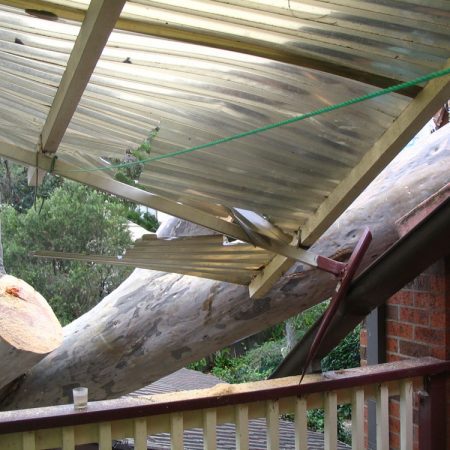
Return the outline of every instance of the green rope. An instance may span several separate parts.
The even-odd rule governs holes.
[[[142,164],[178,156],[218,145],[224,143],[239,139],[286,125],[301,121],[316,116],[368,100],[411,87],[424,82],[450,74],[450,68],[446,68],[414,79],[407,82],[402,83],[361,96],[336,104],[318,109],[295,117],[274,123],[265,126],[212,141],[196,146],[162,155],[147,158],[139,161],[86,169],[74,169],[66,172],[86,172],[106,170],[129,167],[138,164]]]

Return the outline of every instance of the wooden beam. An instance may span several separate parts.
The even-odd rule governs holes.
[[[276,255],[267,266],[262,269],[252,280],[249,285],[249,294],[250,298],[255,299],[261,298],[268,293],[271,288],[284,273],[292,266],[295,261],[284,256]]]
[[[68,61],[67,65],[41,133],[40,150],[47,153],[52,153],[56,152],[98,61],[125,3],[125,0],[92,0],[87,11]],[[34,184],[42,182],[43,176],[36,173],[36,169],[30,167],[28,175],[29,184]]]
[[[261,298],[268,293],[271,288],[284,273],[294,264],[295,260],[281,255],[276,255],[252,280],[249,285],[249,294],[250,298],[255,299]],[[298,234],[291,241],[292,246],[298,246]]]
[[[90,4],[71,53],[65,70],[46,121],[42,130],[42,151],[49,153],[56,152],[84,91],[111,32],[113,29],[125,3],[125,0],[92,0]]]
[[[99,172],[94,173],[83,171],[79,171],[77,166],[58,159],[54,164],[53,173],[98,189],[108,193],[180,218],[192,222],[233,238],[256,245],[250,240],[248,235],[239,225],[232,223],[203,211],[151,193],[117,181]],[[34,152],[9,143],[0,141],[0,156],[28,166],[35,167],[48,171],[52,166],[52,157]],[[261,235],[257,246],[277,254],[282,254],[289,258],[303,262],[314,267],[317,267],[317,256],[310,252]]]
[[[390,127],[364,156],[361,160],[320,206],[316,212],[301,229],[301,244],[307,246],[312,245],[345,210],[350,204],[370,183],[381,171],[408,143],[450,96],[450,74],[429,82],[422,91],[405,109]],[[445,67],[450,67],[450,60],[448,60]]]

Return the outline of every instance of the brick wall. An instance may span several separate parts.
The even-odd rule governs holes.
[[[386,304],[386,361],[390,362],[412,357],[432,356],[442,359],[450,359],[450,257],[446,261],[442,260],[436,263],[397,293]],[[399,450],[399,406],[397,400],[391,400],[390,407],[390,444],[391,450]],[[450,381],[447,386],[447,442],[450,442]],[[364,364],[367,342],[367,331],[363,328],[361,332],[361,356]],[[418,449],[418,429],[416,423],[414,428],[415,440],[414,449]],[[415,422],[417,422],[417,414],[415,414]]]

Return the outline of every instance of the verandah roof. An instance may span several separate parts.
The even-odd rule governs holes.
[[[269,264],[272,254],[303,258],[312,263],[315,258],[288,244],[297,237],[303,245],[311,245],[420,128],[450,95],[449,76],[401,91],[258,134],[189,153],[147,163],[140,179],[140,189],[116,182],[113,171],[97,170],[108,165],[107,158],[123,158],[127,149],[136,148],[157,129],[151,143],[150,157],[158,157],[290,118],[420,76],[447,67],[450,45],[450,5],[445,1],[385,1],[213,1],[209,0],[165,1],[128,1],[120,12],[120,1],[1,1],[0,16],[0,155],[28,165],[50,170],[53,154],[58,155],[54,172],[214,229],[272,251],[263,265],[269,274],[290,261],[282,257]],[[245,223],[234,217],[235,207],[244,215]],[[263,274],[257,283],[266,284]],[[89,79],[86,87],[78,80]],[[87,20],[80,26],[88,9]]]

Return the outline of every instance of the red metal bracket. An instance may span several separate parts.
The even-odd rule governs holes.
[[[318,267],[336,274],[340,279],[338,283],[331,299],[330,304],[322,317],[320,325],[307,356],[299,384],[303,379],[305,374],[311,362],[315,357],[320,344],[326,332],[331,321],[337,310],[340,303],[345,297],[351,282],[365,254],[372,239],[372,234],[367,227],[358,242],[347,264],[337,262],[320,256],[318,258]],[[322,267],[319,264],[319,260],[321,261]]]

